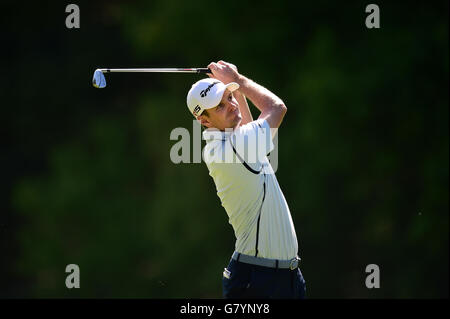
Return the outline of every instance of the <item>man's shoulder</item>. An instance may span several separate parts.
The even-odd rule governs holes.
[[[266,130],[266,129],[270,130],[270,127],[265,119],[258,119],[251,122],[245,124],[241,126],[235,131],[235,135],[238,134],[248,134],[253,132],[257,132],[262,129],[262,130]]]
[[[267,155],[274,147],[271,136],[270,127],[265,119],[258,119],[242,126],[232,135],[231,142],[236,152],[248,163],[262,163]]]

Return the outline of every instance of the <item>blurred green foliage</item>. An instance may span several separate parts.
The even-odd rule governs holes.
[[[116,1],[80,2],[81,29],[65,29],[65,5],[30,4],[21,10],[12,6],[3,20],[6,27],[10,76],[1,82],[8,92],[3,102],[10,140],[4,158],[6,192],[2,208],[0,297],[173,298],[221,298],[221,275],[234,249],[234,236],[205,164],[175,164],[170,161],[170,132],[177,127],[186,127],[192,134],[192,121],[185,104],[186,92],[199,76],[163,74],[108,74],[106,89],[96,90],[89,84],[93,71],[99,67],[204,67],[210,62],[222,59],[237,64],[239,71],[282,97],[289,110],[279,131],[279,162],[277,176],[291,210],[296,229],[309,298],[448,298],[448,56],[448,1],[380,2],[381,29],[366,29],[365,1],[268,2],[215,4],[204,0],[191,2],[155,1],[120,2]],[[365,287],[365,266],[374,263],[381,269],[381,288],[370,290]],[[64,286],[66,264],[80,265],[81,288],[69,290]]]

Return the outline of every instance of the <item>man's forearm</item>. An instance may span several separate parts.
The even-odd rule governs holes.
[[[253,121],[253,118],[247,102],[246,97],[239,91],[241,90],[237,90],[233,92],[233,93],[239,105],[240,112],[242,117],[241,124],[242,125],[244,125],[248,123]]]
[[[253,81],[242,75],[240,75],[238,81],[237,81],[240,86],[239,91],[244,95],[262,112],[270,112],[275,109],[280,108],[285,108],[283,101],[278,97],[267,89]]]

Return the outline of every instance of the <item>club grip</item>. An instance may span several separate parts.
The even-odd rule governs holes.
[[[208,68],[198,68],[197,71],[197,73],[212,73],[210,69]]]

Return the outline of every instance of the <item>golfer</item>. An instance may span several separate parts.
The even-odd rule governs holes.
[[[214,180],[218,196],[228,216],[236,237],[235,250],[228,265],[224,270],[222,282],[224,298],[304,298],[306,289],[305,281],[299,267],[298,246],[296,234],[289,208],[279,185],[267,156],[274,147],[272,140],[286,113],[287,109],[282,100],[265,88],[239,73],[235,65],[222,61],[209,63],[208,67],[212,73],[209,77],[193,84],[187,95],[187,104],[190,111],[205,129],[202,133],[206,143],[203,155],[210,175]],[[261,112],[258,119],[254,121],[247,102],[247,97]]]

